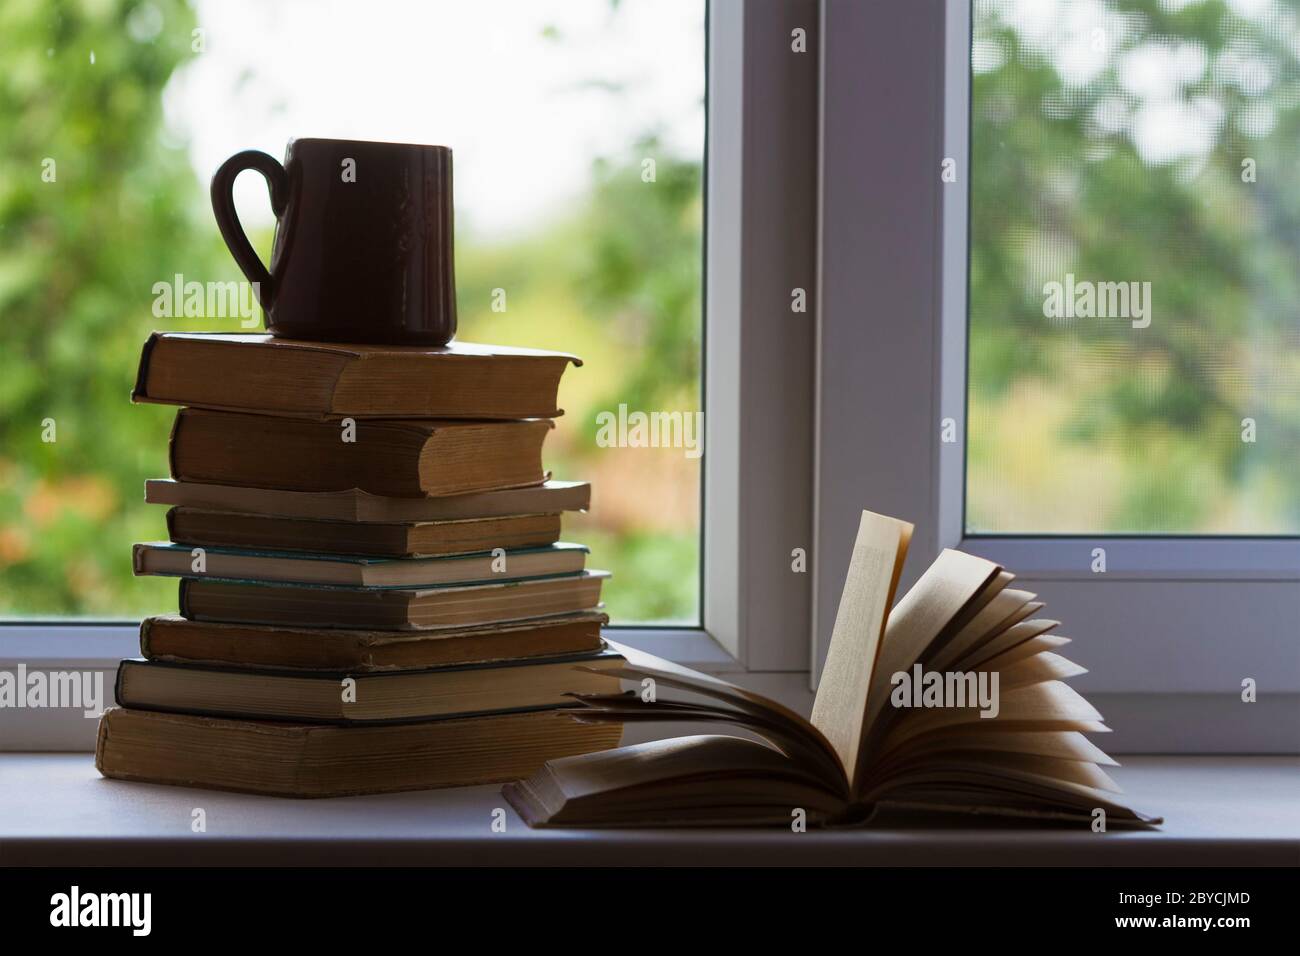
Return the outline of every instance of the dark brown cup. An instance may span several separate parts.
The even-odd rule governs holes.
[[[219,229],[237,264],[257,290],[271,335],[296,339],[383,344],[444,345],[454,337],[456,328],[453,240],[452,152],[448,147],[312,138],[289,141],[283,166],[268,154],[254,150],[240,152],[223,163],[212,179],[211,198]],[[232,192],[235,177],[246,168],[256,170],[266,179],[277,223],[269,271],[258,258],[237,219]]]

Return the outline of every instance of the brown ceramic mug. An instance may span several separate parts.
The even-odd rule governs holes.
[[[448,147],[311,138],[290,140],[283,165],[266,153],[254,150],[240,152],[223,163],[212,179],[211,197],[219,229],[239,267],[254,286],[272,336],[298,339],[383,344],[444,345],[454,337],[456,327],[453,240],[452,152]],[[266,179],[277,223],[269,271],[256,255],[237,219],[232,192],[235,177],[246,168],[256,170]]]

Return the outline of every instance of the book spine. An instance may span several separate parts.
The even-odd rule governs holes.
[[[565,410],[558,406],[560,382],[570,363],[576,368],[582,367],[583,361],[578,356],[568,356],[558,364],[558,369],[550,383],[550,394],[555,396],[554,404],[556,408],[545,417],[554,419],[565,415]]]
[[[177,480],[181,477],[178,471],[176,461],[176,448],[182,425],[183,420],[187,413],[187,409],[183,408],[177,412],[168,440],[168,465],[171,476]]]
[[[178,508],[172,507],[167,510],[165,521],[169,540],[176,542],[175,524]]]
[[[189,593],[190,579],[186,578],[181,578],[179,582],[178,593],[178,609],[180,614],[185,618],[189,620],[194,620],[189,605]]]
[[[108,740],[109,724],[114,714],[114,710],[110,709],[100,716],[98,726],[95,753],[95,768],[103,774],[105,766],[105,753]]]
[[[345,379],[349,378],[349,373],[358,368],[360,363],[368,357],[364,354],[352,353],[350,357],[341,362],[337,371],[331,383],[328,394],[324,403],[325,409],[321,414],[320,418],[339,417],[346,416],[346,412],[340,408],[339,392],[343,389]]]
[[[156,344],[160,336],[159,332],[153,331],[142,349],[140,361],[138,366],[136,380],[131,395],[131,399],[133,403],[148,401],[147,386],[149,364]]]
[[[130,706],[128,701],[124,693],[125,677],[125,673],[130,662],[123,659],[119,664],[116,674],[114,685],[114,696],[117,703],[121,706]]]
[[[152,659],[151,644],[151,633],[153,622],[153,618],[144,618],[141,622],[139,634],[139,644],[141,655],[147,659]]]

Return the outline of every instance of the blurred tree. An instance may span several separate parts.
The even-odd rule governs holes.
[[[1057,5],[1046,29],[1032,6],[976,0],[972,127],[970,338],[971,442],[968,511],[973,530],[1115,532],[1300,532],[1300,485],[1293,478],[1300,449],[1300,320],[1300,190],[1295,189],[1295,156],[1300,137],[1300,67],[1295,34],[1300,4],[1260,4],[1248,15],[1219,0],[1175,4],[1151,0],[1113,0],[1083,8]],[[1123,320],[1044,318],[1043,284],[1070,273],[1080,281],[1138,281],[1152,284],[1153,322],[1139,331]],[[1029,424],[1031,394],[1060,409]],[[1242,442],[1242,419],[1253,418],[1268,440]],[[1073,486],[1069,470],[1093,462],[1088,486]],[[1259,178],[1243,182],[1245,158],[1253,159]]]
[[[590,544],[593,564],[616,572],[604,591],[611,615],[618,621],[696,622],[699,602],[699,460],[687,460],[680,450],[596,448],[596,413],[626,403],[632,409],[694,412],[700,408],[702,252],[701,168],[699,162],[676,157],[651,136],[621,155],[594,163],[590,192],[572,207],[571,215],[512,245],[484,248],[470,239],[458,239],[458,276],[462,334],[471,340],[502,341],[579,352],[588,364],[567,376],[561,401],[566,411],[548,444],[547,461],[559,477],[588,479],[594,483],[592,514],[566,519],[566,536]],[[488,309],[493,286],[508,286],[511,306],[505,314]],[[642,181],[641,160],[656,157],[656,182]]]
[[[584,218],[584,232],[591,237],[577,283],[585,307],[619,325],[621,336],[635,345],[637,364],[625,370],[616,394],[606,395],[605,408],[624,402],[637,409],[669,408],[682,399],[683,386],[697,397],[691,408],[697,408],[702,352],[702,171],[699,162],[681,160],[666,152],[657,137],[647,137],[634,148],[630,159],[622,163],[598,162],[594,170],[594,190]],[[656,158],[655,181],[647,184],[641,176],[641,157]]]
[[[175,582],[131,576],[130,544],[164,537],[163,510],[141,504],[143,480],[165,474],[167,441],[174,409],[128,403],[141,345],[152,328],[234,330],[233,319],[154,317],[152,285],[181,273],[188,279],[226,281],[240,278],[211,221],[205,186],[194,173],[185,145],[164,123],[161,97],[170,77],[193,57],[194,14],[186,0],[6,0],[0,8],[0,112],[8,121],[0,127],[0,320],[5,332],[0,382],[0,613],[122,616],[173,610]],[[693,510],[682,511],[670,526],[639,523],[638,515],[662,522],[666,488],[651,509],[636,489],[622,492],[623,477],[652,480],[636,450],[595,450],[593,412],[624,401],[643,407],[698,408],[701,262],[700,163],[676,158],[652,137],[593,167],[590,191],[531,236],[488,244],[468,229],[458,234],[458,279],[463,334],[468,338],[577,351],[590,361],[580,375],[566,376],[567,414],[547,448],[548,465],[564,476],[598,478],[596,468],[609,469],[607,499],[633,495],[635,515],[617,502],[577,521],[570,537],[591,541],[594,563],[617,572],[606,594],[611,613],[620,620],[694,620],[697,606],[698,531]],[[664,472],[664,481],[697,493],[698,463]],[[490,313],[491,288],[509,286],[510,312]],[[656,183],[641,183],[641,156],[658,158]],[[266,253],[270,235],[260,234],[253,244]]]
[[[146,478],[163,472],[170,415],[166,410],[133,408],[127,402],[140,345],[154,324],[152,285],[177,273],[201,274],[220,263],[210,229],[199,225],[204,195],[181,144],[168,143],[163,135],[161,92],[174,70],[191,56],[193,13],[183,0],[67,0],[13,3],[0,4],[0,114],[7,118],[0,128],[0,323],[4,327],[5,361],[0,383],[0,580],[6,605],[47,612],[125,608],[159,600],[175,586],[156,580],[133,581],[124,549],[139,537],[160,537],[162,518],[132,507]]]

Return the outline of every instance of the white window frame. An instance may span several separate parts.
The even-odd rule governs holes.
[[[808,662],[811,574],[791,571],[793,548],[812,552],[812,422],[815,315],[791,313],[791,289],[801,286],[815,303],[818,3],[814,0],[761,4],[714,0],[708,4],[704,384],[707,407],[703,470],[701,627],[610,627],[613,639],[710,672],[729,674],[796,707],[810,707]],[[119,659],[138,656],[138,623],[74,621],[0,623],[0,668],[100,671],[109,697]],[[0,750],[90,750],[95,722],[76,711],[0,709]],[[791,50],[791,31],[798,26],[808,31],[808,53]]]
[[[701,628],[615,627],[609,633],[616,640],[708,672],[724,674],[806,710],[812,704],[807,674],[812,575],[793,570],[796,548],[812,554],[812,440],[816,278],[818,0],[783,0],[777,4],[711,0],[708,7],[704,360],[705,440],[703,468]],[[792,30],[805,29],[808,53],[793,52]],[[792,312],[792,291],[806,290],[808,311]]]
[[[820,232],[821,293],[816,458],[816,533],[813,674],[820,670],[851,543],[853,510],[864,506],[918,521],[904,587],[945,547],[969,551],[1002,563],[1048,604],[1044,614],[1064,621],[1060,632],[1076,638],[1071,653],[1091,671],[1073,683],[1109,717],[1117,732],[1106,743],[1113,750],[1288,752],[1300,751],[1300,539],[967,536],[963,524],[967,312],[970,54],[970,1],[866,4],[828,0],[823,4],[822,217]],[[957,422],[958,442],[944,445],[939,434],[945,417]],[[958,183],[940,182],[943,159],[957,159]],[[1106,574],[1090,571],[1093,547],[1106,548]],[[1241,702],[1241,681],[1257,681],[1258,703]]]
[[[1294,752],[1300,749],[1300,545],[1296,541],[967,537],[962,528],[965,413],[967,102],[969,95],[969,5],[967,0],[865,3],[854,0],[789,0],[768,4],[715,0],[709,4],[704,389],[707,404],[702,519],[701,628],[611,628],[614,639],[742,682],[806,711],[833,621],[859,510],[870,507],[918,523],[903,586],[908,586],[943,546],[975,551],[1005,564],[1064,621],[1074,655],[1093,672],[1076,682],[1117,728],[1106,747],[1113,752]],[[76,622],[0,624],[0,666],[103,670],[109,687],[118,660],[138,653],[136,624]],[[88,749],[94,724],[71,712],[0,710],[0,750]],[[1109,551],[1106,577],[1092,576],[1086,558],[1098,543]],[[939,182],[940,161],[958,158],[959,183],[944,189]],[[1246,676],[1259,681],[1259,703],[1241,704],[1237,684]],[[946,446],[937,439],[942,418],[955,418],[962,441]],[[813,312],[792,313],[790,295],[805,287]],[[791,51],[791,30],[807,30],[808,53]],[[792,570],[795,548],[806,548],[809,574]]]

